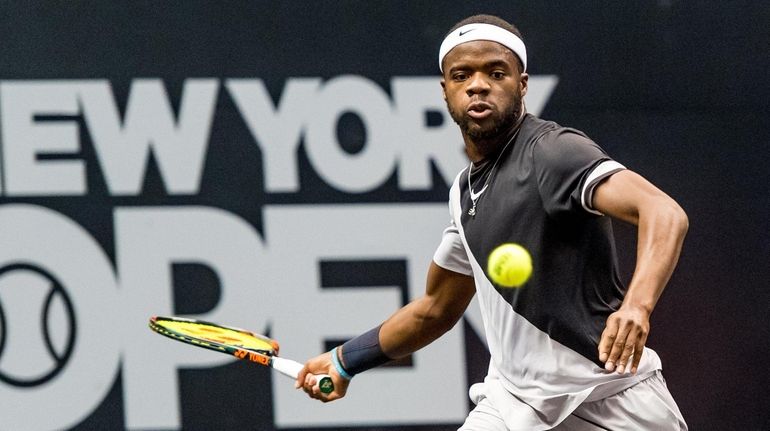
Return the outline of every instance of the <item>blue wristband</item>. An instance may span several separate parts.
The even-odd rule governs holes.
[[[382,325],[380,325],[352,339],[343,344],[341,348],[341,355],[347,371],[351,375],[355,375],[366,370],[377,367],[393,360],[383,352],[379,342],[379,333]]]
[[[351,380],[353,377],[353,375],[350,375],[344,368],[340,361],[338,356],[337,347],[334,347],[331,351],[332,362],[335,368],[340,375],[347,380]]]

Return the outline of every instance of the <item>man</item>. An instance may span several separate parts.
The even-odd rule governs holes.
[[[624,168],[582,133],[527,114],[523,101],[528,84],[526,49],[518,29],[498,17],[482,15],[461,20],[447,35],[440,48],[441,85],[450,114],[460,128],[471,164],[456,177],[449,196],[451,221],[429,267],[426,294],[403,307],[380,326],[306,363],[296,382],[312,397],[327,402],[344,396],[351,378],[356,374],[418,350],[449,330],[459,320],[474,294],[478,294],[491,358],[487,377],[469,392],[476,406],[460,430],[686,430],[685,423],[662,378],[660,360],[655,352],[645,347],[651,313],[676,265],[688,224],[687,216],[673,200],[633,171]],[[511,241],[529,249],[534,263],[533,275],[524,286],[514,289],[496,286],[485,273],[487,256],[498,245]],[[637,265],[628,288],[619,281],[610,217],[638,225]],[[337,389],[329,395],[318,392],[313,374],[330,373]]]

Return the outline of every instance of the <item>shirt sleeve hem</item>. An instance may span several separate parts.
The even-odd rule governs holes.
[[[620,171],[626,169],[623,165],[613,160],[608,160],[598,164],[588,175],[581,191],[581,204],[584,209],[590,213],[600,216],[603,216],[604,214],[594,209],[592,203],[593,194],[595,189],[603,180]]]

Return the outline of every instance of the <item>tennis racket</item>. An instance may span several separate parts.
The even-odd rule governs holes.
[[[235,356],[237,358],[270,367],[291,378],[296,379],[303,365],[295,361],[289,359],[278,357],[279,346],[278,342],[267,337],[244,330],[203,321],[176,317],[152,316],[149,322],[149,327],[155,332],[181,342]],[[334,389],[334,385],[329,375],[316,375],[317,383],[322,393],[331,393]]]

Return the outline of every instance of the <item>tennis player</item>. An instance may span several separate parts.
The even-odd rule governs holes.
[[[526,112],[524,100],[528,84],[526,48],[518,29],[496,16],[478,15],[459,22],[442,41],[439,56],[443,92],[451,117],[459,125],[471,163],[454,179],[449,198],[451,220],[429,268],[425,295],[400,309],[381,325],[307,362],[296,382],[312,397],[326,402],[343,397],[354,375],[411,353],[435,340],[455,325],[476,293],[481,309],[491,358],[487,377],[469,389],[475,405],[460,430],[683,430],[688,428],[662,377],[658,354],[645,346],[650,328],[650,316],[676,265],[688,226],[688,218],[678,204],[648,181],[616,161],[580,131],[546,121]],[[518,242],[530,251],[534,264],[533,276],[522,288],[508,289],[495,286],[484,272],[489,254],[499,243]],[[636,269],[627,288],[620,281],[610,218],[634,224],[638,229]],[[330,394],[320,394],[310,373],[331,374],[336,390]]]

